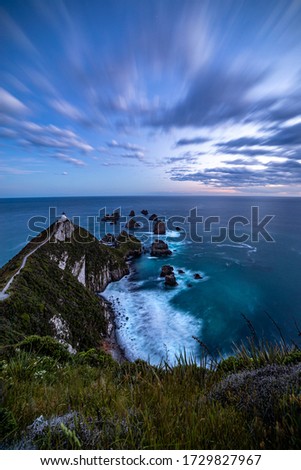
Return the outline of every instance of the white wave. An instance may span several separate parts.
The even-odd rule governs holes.
[[[249,252],[255,252],[257,251],[257,247],[252,246],[245,243],[237,243],[235,244],[217,244],[216,246],[220,248],[229,247],[231,248],[248,249]]]
[[[165,359],[171,364],[175,362],[177,356],[185,350],[187,354],[197,354],[198,346],[192,336],[199,336],[202,321],[189,314],[181,311],[170,304],[171,299],[178,293],[178,288],[173,289],[135,290],[134,295],[129,289],[129,280],[123,279],[118,282],[109,285],[104,294],[105,298],[112,302],[116,314],[117,334],[118,340],[126,352],[127,357],[131,360],[143,359],[153,364],[158,364]]]

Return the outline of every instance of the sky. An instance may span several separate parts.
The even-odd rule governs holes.
[[[70,196],[179,194],[301,196],[301,0],[11,0],[0,0],[0,197]]]

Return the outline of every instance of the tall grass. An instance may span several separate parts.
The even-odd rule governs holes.
[[[266,343],[255,346],[252,340],[248,344],[237,347],[233,356],[207,367],[208,361],[206,354],[199,362],[182,352],[174,368],[163,362],[159,367],[154,367],[143,361],[119,364],[102,355],[102,360],[97,363],[95,354],[79,354],[66,361],[25,351],[18,351],[1,361],[2,401],[0,415],[3,441],[7,447],[66,448],[99,449],[226,449],[299,448],[301,443],[301,406],[298,362],[300,358],[300,351]],[[262,397],[267,392],[274,400],[268,417],[263,414],[259,394],[262,386]],[[254,374],[254,383],[259,384],[256,390],[250,386],[250,373]],[[271,378],[277,374],[282,381],[282,388],[277,387],[277,381]],[[43,426],[38,424],[37,418],[43,416]],[[285,380],[291,383],[291,387],[285,387]],[[258,369],[261,375],[256,376]]]

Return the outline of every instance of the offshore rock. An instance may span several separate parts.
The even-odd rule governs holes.
[[[173,287],[178,285],[174,273],[172,273],[165,276],[165,285],[170,286],[172,286]]]
[[[140,211],[142,212],[141,213],[146,216],[147,214],[148,216],[148,210],[144,209]]]
[[[157,215],[156,214],[152,214],[149,218],[150,221],[153,221],[157,220]]]
[[[110,214],[106,214],[101,220],[101,221],[115,223],[115,225],[120,218],[120,214],[119,210],[115,210],[110,216]]]
[[[161,235],[167,234],[166,233],[166,226],[164,221],[159,220],[155,222],[154,227],[154,231],[153,229],[154,234]]]
[[[126,227],[127,228],[130,230],[132,230],[140,227],[140,224],[133,218],[132,218],[127,222]]]
[[[194,279],[202,279],[202,277],[199,273],[195,273],[197,274],[194,274]]]
[[[173,273],[174,269],[172,266],[168,265],[163,265],[161,269],[160,277],[166,277],[164,276],[169,275]]]
[[[161,257],[162,256],[168,256],[172,254],[172,251],[168,249],[168,244],[166,243],[162,240],[156,240],[152,243],[151,248],[151,256]]]

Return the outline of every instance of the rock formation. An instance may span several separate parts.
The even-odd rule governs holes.
[[[165,276],[165,285],[170,286],[176,286],[178,285],[174,273],[172,273]]]
[[[155,220],[154,226],[153,233],[158,235],[162,235],[166,234],[166,227],[165,222],[161,220],[157,220],[156,222]]]
[[[154,212],[154,214],[152,214],[149,218],[150,221],[154,221],[157,220],[157,216]]]
[[[119,210],[115,210],[110,216],[110,214],[106,214],[101,220],[101,221],[115,223],[115,225],[120,218],[120,214]]]
[[[195,273],[197,274],[194,274],[194,279],[202,279],[202,277],[199,273]]]
[[[129,214],[130,217],[134,217],[135,215],[135,211],[133,210],[131,210]]]
[[[3,285],[9,273],[21,266],[25,256],[28,256],[27,261],[20,273],[13,281],[9,290],[9,298],[0,302],[0,326],[5,325],[6,342],[16,341],[17,337],[31,335],[52,336],[67,345],[69,350],[86,350],[99,344],[108,334],[108,322],[104,304],[96,293],[102,292],[110,282],[119,280],[125,275],[129,273],[128,258],[141,255],[141,244],[138,239],[124,232],[122,239],[117,237],[117,248],[106,246],[84,229],[74,225],[66,218],[55,223],[32,241],[0,270],[0,284]],[[24,313],[20,316],[20,304]]]
[[[109,233],[107,233],[102,239],[101,241],[106,244],[114,244],[116,240],[115,236],[113,234]]]
[[[160,277],[166,277],[164,276],[169,275],[173,273],[174,269],[172,266],[168,265],[163,265],[161,269]]]
[[[142,212],[141,213],[146,216],[147,214],[148,216],[148,210],[144,209],[140,211]]]
[[[126,227],[127,228],[130,230],[132,230],[140,227],[140,224],[133,218],[132,218],[127,222]]]
[[[59,241],[64,242],[70,240],[74,231],[74,226],[72,222],[68,219],[64,213],[63,213],[62,217],[55,223],[53,236],[55,240],[55,241]]]
[[[166,244],[163,240],[156,240],[152,243],[151,248],[151,256],[161,257],[163,256],[167,256],[172,254],[171,250],[169,250],[168,246],[167,242]]]

